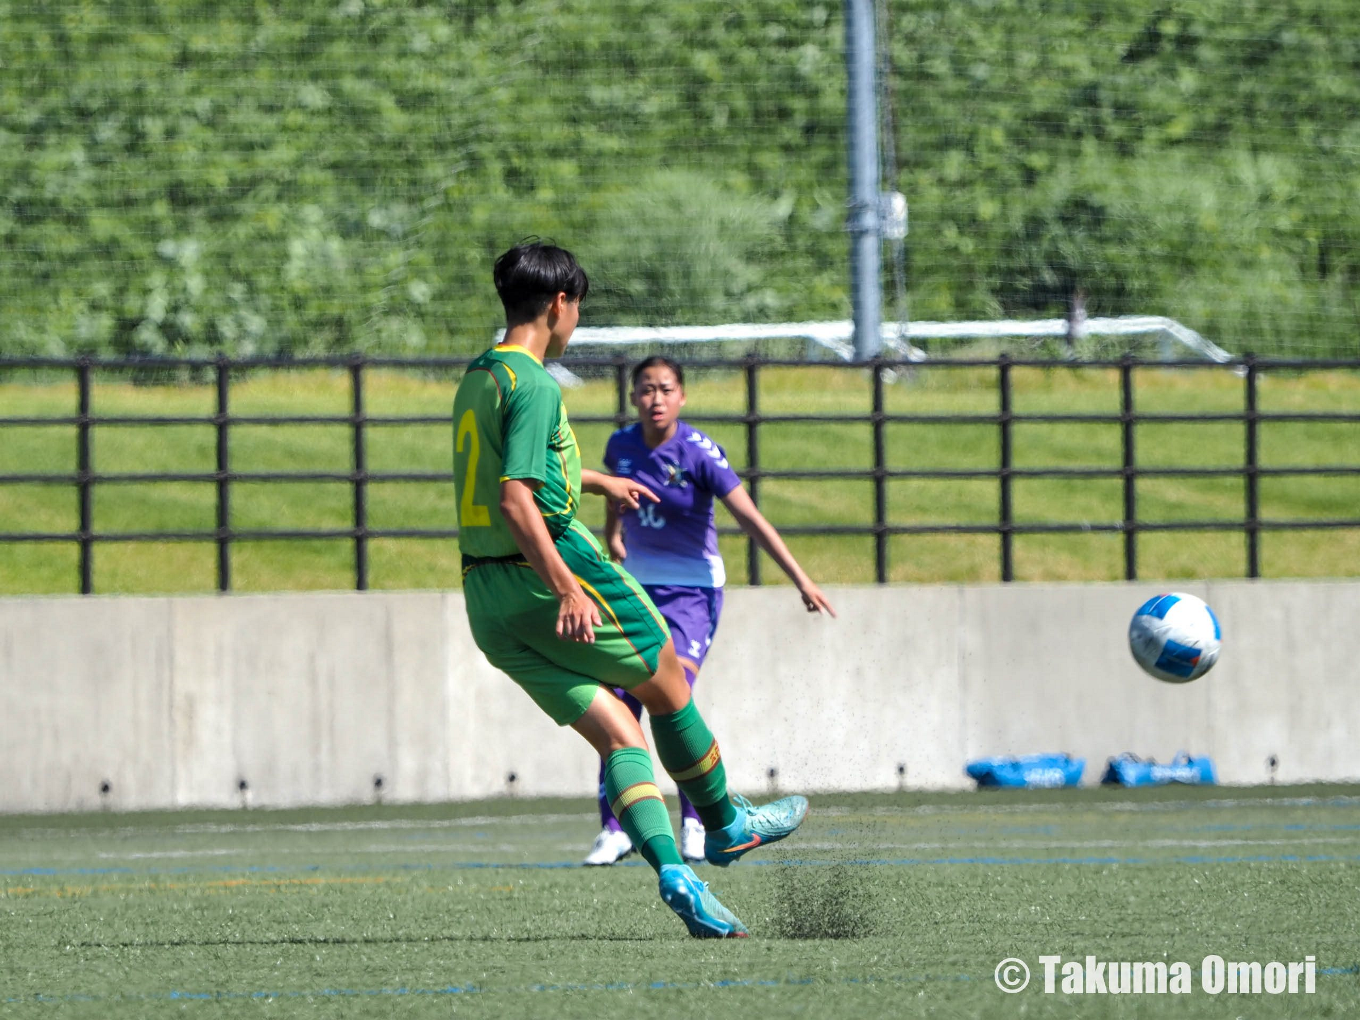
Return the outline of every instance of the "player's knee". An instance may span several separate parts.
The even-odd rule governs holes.
[[[630,691],[646,708],[651,715],[671,714],[684,708],[691,698],[690,686],[687,682],[684,670],[671,645],[667,643],[659,658],[657,669],[649,680]]]

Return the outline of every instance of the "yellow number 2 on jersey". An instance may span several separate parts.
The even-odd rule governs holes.
[[[479,439],[474,412],[470,407],[462,416],[458,426],[456,438],[456,453],[464,453],[465,437],[468,442],[468,455],[460,506],[460,527],[489,527],[491,522],[487,506],[474,503],[476,476],[479,457]]]

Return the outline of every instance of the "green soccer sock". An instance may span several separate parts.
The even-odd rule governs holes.
[[[615,817],[646,860],[658,871],[663,864],[683,864],[675,842],[669,814],[654,778],[651,756],[645,748],[624,748],[612,752],[605,761],[605,790]]]
[[[658,755],[663,765],[681,790],[694,806],[707,830],[712,831],[726,827],[737,818],[736,808],[728,798],[725,770],[717,743],[692,698],[684,708],[670,715],[651,715],[651,726]]]

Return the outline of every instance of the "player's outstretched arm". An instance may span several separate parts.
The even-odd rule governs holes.
[[[521,479],[506,479],[500,485],[500,510],[520,551],[538,575],[558,599],[559,607],[556,631],[559,638],[587,643],[594,643],[593,627],[601,625],[598,609],[585,593],[557,551],[536,504],[531,482]]]
[[[744,532],[755,540],[776,562],[797,587],[808,612],[826,612],[834,618],[836,614],[830,603],[797,562],[779,534],[758,509],[743,486],[739,485],[721,499]]]
[[[606,545],[612,559],[616,562],[622,563],[626,560],[627,551],[623,536],[623,524],[617,508],[617,503],[609,499],[606,503],[606,517],[604,530]]]
[[[641,499],[646,499],[652,502],[660,502],[660,498],[649,488],[629,478],[619,477],[588,469],[582,469],[581,475],[583,492],[604,496],[612,502],[618,502],[630,509],[638,509]]]

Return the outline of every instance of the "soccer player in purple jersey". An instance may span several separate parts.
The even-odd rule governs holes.
[[[678,418],[685,401],[683,367],[668,357],[653,355],[633,369],[631,398],[640,422],[615,432],[608,440],[603,462],[610,472],[646,486],[661,499],[622,510],[612,501],[607,504],[606,537],[610,555],[640,582],[669,626],[676,652],[692,689],[712,642],[722,609],[725,569],[718,547],[713,499],[720,499],[740,525],[778,564],[795,583],[808,612],[835,614],[829,602],[800,566],[780,536],[754,504],[718,443]],[[634,846],[611,812],[601,773],[599,803],[603,828],[583,863],[609,866],[632,852]],[[697,811],[681,792],[681,852],[686,861],[704,860],[705,830]],[[623,690],[615,691],[638,718],[643,706]]]

